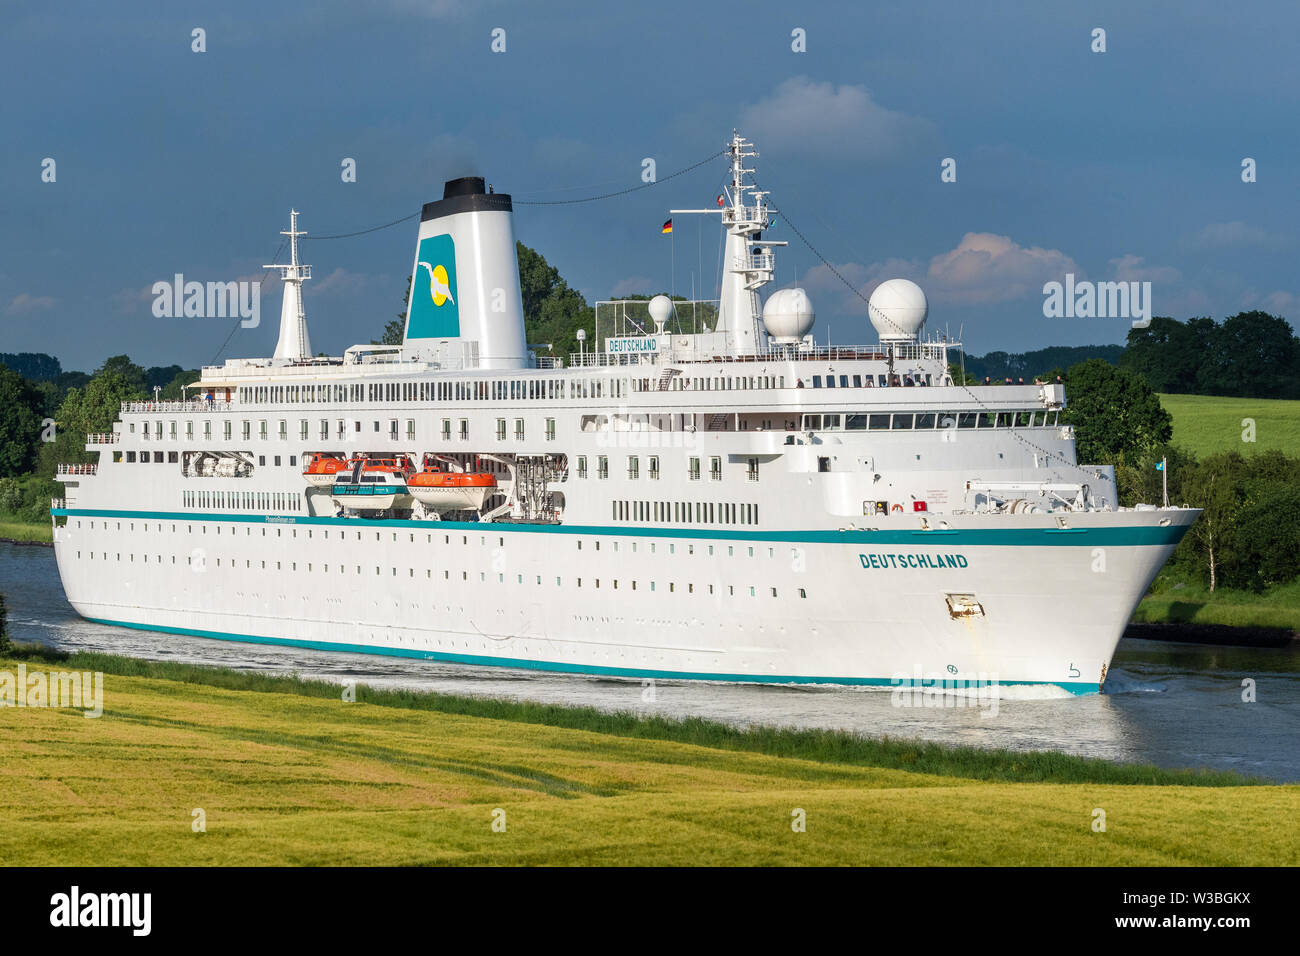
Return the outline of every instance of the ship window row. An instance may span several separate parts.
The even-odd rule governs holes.
[[[204,569],[210,560],[215,567],[239,568],[239,559],[213,557],[200,553],[187,555],[186,564],[192,568]],[[661,581],[642,582],[637,579],[605,578],[605,586],[611,589],[658,591]],[[271,561],[259,559],[255,566],[252,559],[244,559],[244,569],[285,571],[298,572],[299,561]],[[697,591],[695,582],[686,582],[683,593],[719,594],[725,586],[728,597],[737,595],[737,584],[705,583]],[[776,586],[739,585],[742,596],[779,598],[780,594]],[[547,576],[516,574],[511,576],[514,584],[523,585],[526,577],[537,586],[543,586]],[[366,573],[361,565],[334,564],[333,568],[340,574],[345,574],[353,567],[357,576]],[[95,560],[95,552],[76,550],[76,559]],[[602,578],[586,578],[586,586],[601,589]],[[306,573],[316,573],[315,562],[303,562]],[[667,593],[678,593],[677,582],[666,582]],[[507,574],[496,572],[496,583],[507,584]],[[487,572],[477,572],[478,583],[485,583],[489,580]],[[331,573],[331,563],[321,563],[320,574]],[[452,580],[451,569],[441,569],[442,580]],[[469,571],[461,571],[459,576],[462,583],[471,580]],[[807,599],[806,588],[796,588],[798,599]],[[578,588],[584,587],[584,578],[576,576],[573,580]],[[554,578],[556,587],[565,587],[563,576]],[[162,554],[155,554],[155,564],[167,563]],[[374,576],[383,576],[383,566],[374,566]],[[390,577],[399,577],[399,568],[389,567]],[[425,568],[425,579],[433,580],[433,569]],[[136,554],[132,552],[126,554],[128,563],[136,561]],[[141,563],[150,563],[148,553],[141,553]],[[408,568],[408,578],[416,578],[416,568]],[[124,553],[114,551],[114,559],[121,562]],[[101,560],[109,560],[109,552],[100,552]],[[176,565],[176,555],[170,555],[170,564]]]
[[[730,376],[720,375],[704,377],[677,377],[672,380],[671,390],[676,391],[693,391],[697,392],[737,390],[755,390],[779,388],[785,388],[785,375],[762,375]],[[643,392],[661,390],[660,380],[645,378],[633,380],[634,391]]]
[[[241,404],[335,404],[369,402],[494,401],[526,401],[589,398],[621,398],[633,392],[650,392],[666,389],[700,392],[786,388],[786,375],[726,375],[692,376],[678,375],[664,382],[675,370],[666,368],[661,378],[564,377],[374,382],[326,384],[297,384],[242,386],[237,391]],[[932,373],[917,371],[906,373],[817,374],[794,379],[795,388],[843,388],[928,386],[934,383]],[[216,393],[212,386],[199,388],[206,400],[213,403]]]
[[[658,554],[660,548],[666,548],[669,555],[695,556],[698,549],[701,556],[716,557],[721,555],[722,545],[669,541],[605,540],[603,549],[601,538],[589,541],[595,551],[607,550],[616,553],[640,553],[644,547],[650,554]],[[450,546],[457,537],[461,546],[469,546],[470,538],[477,537],[479,546],[498,550],[506,548],[507,538],[501,535],[437,534],[421,531],[427,544],[433,544],[435,537],[442,536],[444,545]],[[772,546],[742,545],[730,544],[725,546],[727,557],[758,557],[761,550],[768,559],[776,559],[778,550]],[[289,527],[290,536],[297,539],[301,529],[307,539],[313,539],[319,534],[322,539],[331,539],[331,530]],[[336,529],[332,538],[344,544],[349,540],[363,540],[362,530]],[[102,531],[123,531],[123,521],[101,520]],[[395,544],[403,534],[414,544],[417,539],[417,532],[391,532],[391,540]],[[802,560],[802,549],[792,548],[789,555],[792,562]],[[748,515],[757,524],[757,505],[750,505]],[[584,550],[584,539],[575,539],[576,550]],[[251,538],[253,526],[243,525],[245,536]],[[177,533],[179,527],[176,522],[168,522],[171,533]],[[126,530],[135,532],[137,523],[128,520]],[[155,529],[163,534],[168,530],[160,520]],[[192,535],[194,524],[184,524],[184,532]],[[278,538],[286,528],[271,525]],[[383,533],[374,531],[374,541],[383,541]],[[141,528],[147,534],[150,530],[150,524],[142,521]],[[261,526],[260,537],[267,537],[268,526]],[[95,520],[87,520],[88,529],[95,530]],[[221,522],[216,522],[216,534],[222,535]],[[239,527],[230,527],[228,534],[237,535]],[[79,518],[75,523],[77,530],[83,527]],[[206,534],[206,526],[201,526],[201,533]]]
[[[302,494],[286,492],[254,492],[211,490],[182,491],[182,506],[186,508],[267,512],[302,512],[304,508]]]
[[[806,414],[802,416],[802,431],[874,430],[904,430],[1032,427],[1056,427],[1059,422],[1059,410],[1026,410],[997,412],[950,412],[836,413]]]
[[[631,480],[639,480],[641,473],[641,457],[634,455],[626,458],[626,475]],[[710,456],[709,461],[709,479],[720,481],[723,477],[723,462],[721,456]],[[662,474],[660,456],[648,456],[646,472],[650,480],[658,480]],[[701,457],[688,457],[687,462],[687,475],[692,480],[701,480]],[[609,456],[601,455],[596,458],[596,478],[606,480],[609,476]],[[746,476],[749,481],[759,481],[759,462],[757,458],[746,458]],[[588,456],[582,455],[576,457],[576,474],[579,479],[586,479],[589,475]]]
[[[932,373],[917,372],[902,374],[897,373],[861,374],[832,374],[811,376],[811,387],[816,389],[890,387],[923,387],[932,385]],[[797,389],[805,387],[804,381],[800,378],[796,384]]]
[[[758,525],[758,504],[730,502],[615,500],[611,502],[612,519],[616,521],[657,522],[671,522],[687,524]]]
[[[253,404],[325,404],[329,403],[463,401],[491,400],[504,401],[555,400],[569,398],[624,398],[630,390],[629,380],[614,378],[549,378],[485,379],[442,381],[407,381],[309,385],[305,384],[247,386],[238,389],[240,403]]]

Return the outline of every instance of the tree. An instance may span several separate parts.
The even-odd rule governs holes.
[[[6,366],[0,365],[0,476],[16,476],[29,472],[34,464],[44,415],[45,395],[32,383]]]
[[[1146,381],[1133,373],[1115,367],[1100,359],[1091,359],[1070,368],[1067,373],[1067,404],[1062,418],[1065,422],[1074,426],[1078,459],[1084,463],[1135,464],[1144,453],[1169,442],[1172,435],[1172,419]]]
[[[93,378],[106,374],[114,373],[119,375],[143,394],[148,390],[148,383],[144,369],[134,363],[125,355],[118,355],[106,359],[102,366],[94,372]]]
[[[14,648],[8,632],[7,611],[7,604],[4,595],[0,593],[0,654],[10,654]]]
[[[1116,463],[1116,474],[1120,503],[1130,507],[1136,503],[1158,504],[1162,502],[1165,488],[1167,484],[1170,503],[1175,505],[1188,501],[1184,487],[1186,480],[1198,466],[1196,458],[1190,453],[1175,445],[1160,445],[1138,455],[1128,462]],[[1158,471],[1156,465],[1164,459],[1165,471]]]
[[[183,398],[185,394],[185,388],[199,380],[201,376],[200,370],[180,370],[163,386],[159,398],[165,400],[178,400]]]
[[[145,373],[145,388],[151,392],[155,386],[165,389],[174,382],[177,377],[186,371],[179,366],[174,364],[166,367],[151,367]]]
[[[1156,391],[1249,397],[1300,398],[1300,341],[1284,319],[1257,310],[1231,316],[1220,325],[1209,317],[1194,318],[1183,324],[1165,316],[1154,318],[1148,328],[1130,330],[1121,366],[1142,376]]]
[[[1229,317],[1211,335],[1209,345],[1202,353],[1202,363],[1198,372],[1198,385],[1202,393],[1248,397],[1300,398],[1300,343],[1285,320],[1261,311],[1249,311]]]
[[[1119,361],[1120,367],[1139,375],[1157,392],[1182,394],[1195,392],[1197,387],[1197,373],[1209,344],[1209,336],[1215,327],[1212,319],[1195,319],[1186,324],[1167,317],[1154,317],[1148,328],[1130,328],[1127,338],[1127,346]]]
[[[1237,538],[1239,542],[1241,570],[1239,584],[1256,591],[1262,591],[1269,587],[1288,583],[1300,576],[1300,487],[1292,483],[1270,483],[1242,507],[1238,516]]]
[[[555,355],[564,356],[577,350],[577,331],[581,328],[594,332],[594,311],[579,292],[570,288],[555,268],[548,263],[542,255],[517,241],[516,250],[519,264],[521,296],[524,311],[525,333],[529,342],[546,342],[552,344]]]
[[[0,353],[0,363],[33,382],[56,380],[62,373],[61,365],[58,359],[45,353]]]
[[[378,342],[372,340],[371,344],[396,345],[402,345],[404,341],[407,312],[405,308],[402,312],[398,313],[396,319],[387,323],[381,338]],[[404,304],[409,303],[412,281],[409,275],[407,287],[403,300]]]
[[[107,432],[119,417],[121,402],[143,400],[146,396],[143,387],[130,380],[120,371],[100,369],[84,389],[70,389],[55,417],[57,425],[55,442],[44,445],[40,453],[40,471],[52,475],[58,462],[84,462],[92,460],[94,453],[84,451],[85,437],[89,432]]]

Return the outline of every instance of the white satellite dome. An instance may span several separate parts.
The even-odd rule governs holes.
[[[799,342],[810,332],[815,321],[813,306],[806,292],[801,288],[786,288],[774,292],[767,300],[763,309],[763,321],[766,332],[776,344],[791,344]]]
[[[915,341],[928,316],[928,304],[924,291],[915,283],[907,279],[897,278],[882,282],[873,292],[869,301],[869,317],[882,342],[896,342]]]
[[[657,334],[662,334],[664,327],[673,313],[674,307],[671,299],[667,295],[659,294],[650,299],[648,305],[648,311],[652,320],[655,324]]]

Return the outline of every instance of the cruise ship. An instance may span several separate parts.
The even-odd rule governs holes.
[[[735,133],[725,148],[729,184],[714,208],[671,212],[718,216],[723,236],[719,299],[703,304],[670,301],[600,303],[592,336],[570,357],[526,341],[510,195],[488,191],[478,176],[453,180],[420,214],[403,344],[352,346],[341,357],[312,357],[305,314],[297,212],[291,214],[280,329],[274,356],[206,367],[184,401],[125,402],[111,432],[86,436],[98,464],[60,466],[65,495],[51,507],[57,562],[68,600],[82,617],[106,624],[208,638],[635,679],[885,686],[1053,685],[1078,694],[1097,692],[1136,604],[1199,512],[1159,505],[1119,506],[1113,466],[1078,462],[1062,384],[968,386],[950,374],[961,345],[925,331],[929,305],[921,288],[902,278],[881,283],[869,298],[874,345],[818,345],[812,304],[802,288],[772,289],[779,242],[763,236],[776,213],[754,179],[755,146]]]

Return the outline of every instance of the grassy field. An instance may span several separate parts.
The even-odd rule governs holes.
[[[1300,580],[1271,590],[1262,594],[1221,588],[1212,593],[1202,586],[1190,586],[1145,596],[1132,620],[1147,623],[1180,623],[1187,622],[1234,626],[1287,628],[1300,632]]]
[[[19,541],[34,541],[48,543],[52,543],[52,530],[49,521],[44,521],[39,524],[35,524],[11,522],[0,522],[0,539],[5,539]]]
[[[1275,825],[1300,813],[1300,786],[1253,785],[1227,774],[1197,776],[1052,755],[996,753],[867,740],[833,732],[744,732],[700,721],[676,722],[538,705],[358,689],[358,703],[343,702],[336,686],[174,665],[89,657],[53,664],[27,660],[29,670],[105,666],[104,717],[92,720],[73,710],[0,708],[0,858],[7,864],[872,864],[1293,865],[1300,862],[1300,830]],[[1106,833],[1092,832],[1095,808],[1106,813]],[[206,833],[191,828],[196,808],[206,814]],[[794,811],[806,813],[806,832],[793,832]],[[504,833],[491,826],[504,812]]]
[[[1268,449],[1277,449],[1291,455],[1300,454],[1300,401],[1254,399],[1188,395],[1160,394],[1161,403],[1173,417],[1173,443],[1192,451],[1199,458],[1218,452],[1237,450],[1245,454]],[[1243,419],[1254,419],[1256,439],[1253,443],[1243,441]]]

